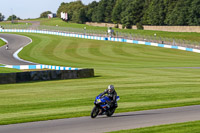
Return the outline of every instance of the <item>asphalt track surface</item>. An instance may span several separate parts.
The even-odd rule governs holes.
[[[3,38],[8,41],[8,44],[9,48],[10,49],[6,50],[6,45],[5,45],[1,47],[0,48],[0,64],[13,65],[32,65],[36,63],[32,63],[16,59],[17,58],[14,58],[13,54],[19,49],[27,45],[33,41],[30,38],[23,36],[11,34],[1,34],[0,32],[0,37]]]
[[[99,133],[120,130],[127,129],[131,129],[158,125],[167,124],[177,123],[191,121],[200,120],[200,104],[195,106],[191,106],[172,108],[160,109],[154,110],[142,111],[123,113],[114,114],[112,117],[100,116],[94,119],[87,117],[74,118],[55,120],[45,121],[17,124],[8,125],[0,126],[0,133]],[[5,50],[5,46],[0,48],[0,63],[4,64],[17,65],[28,65],[33,63],[22,62],[18,60],[13,57],[13,55],[19,48],[23,47],[32,41],[28,38],[23,36],[8,34],[0,34],[0,36],[8,41],[9,50]]]
[[[0,133],[99,133],[119,130],[126,129],[131,129],[150,126],[165,124],[168,124],[184,122],[198,120],[200,120],[200,105],[195,105],[197,106],[189,106],[173,108],[159,109],[155,110],[141,111],[125,113],[121,113],[115,114],[111,117],[101,116],[94,119],[87,117],[73,118],[56,120],[36,122],[20,124],[16,124],[10,125],[0,126]]]

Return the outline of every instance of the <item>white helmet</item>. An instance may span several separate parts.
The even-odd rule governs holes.
[[[114,85],[109,85],[108,87],[108,91],[112,93],[114,90]]]

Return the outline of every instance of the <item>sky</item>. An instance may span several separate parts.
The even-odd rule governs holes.
[[[38,18],[42,12],[46,11],[50,11],[56,14],[57,10],[62,2],[68,3],[75,0],[0,0],[0,13],[1,13],[5,16],[5,20],[6,19],[13,14],[22,19],[33,18]],[[83,4],[87,5],[93,1],[100,1],[98,0],[82,0]]]

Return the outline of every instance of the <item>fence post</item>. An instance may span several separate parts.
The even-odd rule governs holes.
[[[175,40],[173,38],[173,43],[171,44],[175,46]]]

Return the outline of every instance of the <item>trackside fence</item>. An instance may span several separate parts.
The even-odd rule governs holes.
[[[42,30],[32,30],[28,29],[30,30],[24,29],[4,29],[2,30],[1,28],[0,32],[18,32],[35,33],[47,34],[54,35],[64,36],[73,37],[82,38],[86,39],[101,40],[105,40],[119,42],[123,42],[137,44],[142,44],[146,45],[162,47],[166,48],[170,48],[184,50],[194,52],[200,53],[200,49],[197,49],[197,47],[193,48],[189,47],[185,47],[176,45],[170,45],[161,43],[157,43],[153,42],[153,43],[149,41],[141,41],[129,39],[122,38],[106,37],[92,35],[88,35],[73,33],[61,32]]]

